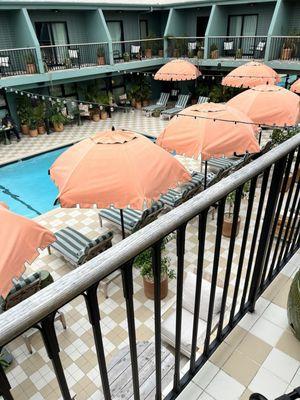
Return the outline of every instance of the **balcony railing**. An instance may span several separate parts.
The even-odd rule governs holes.
[[[112,43],[113,57],[114,63],[118,63],[125,62],[134,61],[164,57],[164,42],[163,38],[154,38],[152,39],[146,39],[127,41],[116,41]]]
[[[19,48],[15,49],[6,49],[0,50],[0,77],[5,77],[30,74],[35,74],[39,72],[37,60],[36,49],[34,48]]]
[[[168,57],[175,58],[182,57],[193,58],[204,59],[204,45],[205,37],[168,37]]]
[[[108,43],[105,42],[101,43],[92,43],[59,45],[41,46],[41,51],[44,64],[46,71],[51,71],[96,66],[109,64],[109,58]]]
[[[264,59],[265,55],[267,40],[267,36],[227,36],[223,37],[219,36],[208,36],[208,58],[211,59],[229,58],[234,59]]]
[[[271,36],[270,41],[269,60],[297,61],[300,61],[300,36]]]
[[[56,375],[64,400],[72,400],[60,357],[60,349],[54,325],[55,312],[62,306],[83,295],[94,337],[102,385],[101,389],[106,400],[111,400],[111,382],[108,376],[100,320],[101,309],[104,305],[98,303],[97,291],[100,281],[120,268],[122,275],[122,284],[126,303],[128,332],[132,377],[127,378],[135,399],[145,398],[140,393],[140,387],[143,383],[141,375],[146,379],[145,370],[141,374],[139,369],[134,307],[133,265],[134,257],[150,247],[152,254],[152,267],[154,275],[154,314],[155,330],[153,340],[155,347],[155,399],[161,399],[164,386],[170,382],[174,387],[165,398],[174,399],[200,369],[248,311],[252,312],[259,297],[300,247],[300,203],[299,199],[300,133],[276,148],[261,156],[247,165],[139,231],[133,234],[79,268],[70,272],[46,288],[0,315],[0,347],[5,345],[33,326],[38,326]],[[175,337],[175,360],[170,373],[165,376],[162,366],[161,306],[160,293],[162,250],[163,240],[174,231],[176,235],[173,264],[176,269],[177,289],[174,309],[176,322],[173,333]],[[196,275],[195,288],[191,293],[194,303],[191,327],[182,326],[183,311],[182,307],[185,263],[190,259],[185,254],[187,243],[186,232],[191,221],[198,221],[193,234],[198,250],[198,256],[194,266]],[[208,212],[211,207],[217,207],[217,218],[213,221],[214,249],[213,258],[209,257],[210,283],[207,295],[208,303],[207,314],[202,343],[199,338],[199,313],[203,299],[201,295],[204,272],[208,269],[206,255],[211,242],[205,237],[209,223]],[[182,344],[182,329],[190,329],[191,335],[189,370],[183,377],[180,368]],[[222,236],[227,195],[235,192],[230,238],[225,240]],[[10,385],[3,370],[0,367],[0,392],[5,400],[12,400]],[[220,313],[215,314],[216,290],[221,291]],[[229,286],[233,278],[230,272],[234,269],[236,273],[233,288]],[[242,199],[246,184],[249,189],[247,199]],[[240,228],[239,236],[241,240],[235,243],[239,224]],[[241,206],[244,222],[239,223]],[[225,265],[221,260],[225,253],[227,258]],[[222,289],[217,287],[222,280]]]

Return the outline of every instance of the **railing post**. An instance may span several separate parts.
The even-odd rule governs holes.
[[[56,312],[53,312],[43,320],[41,322],[39,327],[44,343],[48,356],[52,363],[59,386],[62,394],[63,400],[72,400],[68,387],[66,379],[61,362],[59,355],[60,350],[55,330],[54,321]]]
[[[109,40],[108,43],[108,50],[109,60],[109,64],[112,65],[114,64],[113,49],[113,44],[111,40]]]
[[[13,400],[13,397],[10,392],[11,387],[9,382],[3,369],[1,365],[0,366],[0,397],[1,395],[4,399],[5,400]]]
[[[104,397],[105,400],[111,400],[111,397],[109,383],[105,357],[104,348],[102,339],[102,335],[100,325],[100,314],[97,296],[98,283],[88,289],[84,295],[85,300],[89,318],[89,321],[92,326],[97,356],[101,379]]]
[[[253,271],[253,275],[249,293],[250,312],[254,312],[258,292],[266,260],[267,251],[270,240],[276,207],[281,188],[284,173],[285,169],[286,157],[282,157],[274,166],[272,179],[265,211],[263,223],[261,231],[255,263]]]

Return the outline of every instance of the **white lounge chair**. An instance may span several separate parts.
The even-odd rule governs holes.
[[[161,114],[163,117],[166,116],[170,119],[172,117],[185,108],[186,108],[186,106],[190,96],[191,95],[187,94],[185,95],[179,95],[177,102],[173,108],[165,110]]]
[[[200,95],[197,101],[197,105],[198,104],[208,103],[210,101],[209,97],[201,96]]]
[[[182,316],[181,345],[180,352],[189,358],[191,357],[191,351],[193,326],[195,293],[196,285],[196,275],[191,272],[187,272],[184,282],[183,291]],[[198,325],[198,345],[203,344],[205,339],[207,323],[211,286],[210,282],[203,279],[202,281],[201,294],[200,309]],[[161,331],[162,340],[164,341],[173,347],[175,347],[176,317],[176,310],[174,304],[174,311],[162,322]],[[216,289],[213,313],[213,320],[211,334],[217,327],[217,323],[219,319],[221,307],[223,290],[218,286]]]
[[[148,116],[152,114],[154,111],[159,110],[163,110],[166,108],[167,104],[170,95],[171,94],[162,92],[159,99],[156,103],[156,104],[145,107],[143,110]]]

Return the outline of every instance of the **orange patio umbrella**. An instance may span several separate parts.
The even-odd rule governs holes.
[[[240,111],[233,108],[225,104],[205,103],[188,107],[171,120],[159,136],[157,140],[157,144],[169,151],[176,151],[176,153],[191,157],[197,158],[201,155],[202,160],[207,160],[212,157],[232,156],[234,153],[243,154],[247,152],[252,153],[261,151],[255,136],[258,131],[258,129],[248,117]]]
[[[236,68],[231,71],[227,76],[222,79],[222,85],[227,86],[241,88],[249,88],[264,84],[273,85],[280,82],[280,78],[276,71],[270,67],[264,64],[259,62],[251,61]]]
[[[294,82],[291,86],[290,90],[295,93],[300,94],[300,79],[298,79],[298,80]]]
[[[18,278],[24,271],[25,267],[25,263],[32,263],[39,254],[38,249],[44,249],[56,240],[54,234],[44,227],[34,221],[14,213],[8,210],[7,206],[0,203],[0,247],[1,251],[0,266],[0,295],[5,298],[9,292],[12,286],[12,278]]]
[[[300,114],[299,113],[299,97],[294,93],[284,88],[273,85],[260,85],[247,90],[232,98],[227,104],[230,106],[242,111],[254,122],[260,125],[284,127],[290,127],[296,125],[299,121]]]
[[[175,158],[144,136],[130,131],[112,130],[101,132],[74,145],[60,156],[54,163],[50,169],[50,175],[59,189],[58,200],[62,207],[74,207],[78,205],[83,208],[89,208],[95,205],[99,208],[108,208],[112,206],[121,209],[128,207],[141,210],[148,206],[169,190],[190,179],[190,174]],[[121,210],[121,221],[123,221],[123,214]],[[124,237],[124,227],[122,226],[123,235]]]
[[[181,59],[177,59],[169,62],[162,66],[156,73],[154,77],[155,80],[168,81],[178,81],[195,80],[202,74],[195,65],[187,61]]]

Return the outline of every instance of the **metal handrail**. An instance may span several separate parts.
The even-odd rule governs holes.
[[[218,36],[213,36],[209,35],[205,37],[208,38],[263,38],[261,37],[266,38],[269,36],[267,35],[260,35],[244,36],[237,36],[231,35],[233,36],[228,35]]]
[[[108,44],[108,42],[96,42],[92,43],[76,43],[78,44],[70,43],[54,45],[45,45],[39,47],[41,48],[52,48],[61,47],[76,46],[80,46],[95,45]]]
[[[277,161],[288,154],[300,145],[300,133],[293,137],[229,176],[163,216],[137,232],[133,234],[83,265],[72,271],[42,290],[11,309],[0,315],[0,346],[3,346],[47,316],[58,309],[113,272],[140,253],[154,244],[193,218],[247,181],[261,173]]]
[[[163,40],[162,36],[157,38],[141,39],[137,39],[122,41],[114,41],[111,43],[116,44],[124,43],[141,42],[146,42],[150,41]]]
[[[27,50],[36,50],[36,48],[34,47],[23,47],[25,48],[21,48],[5,49],[0,49],[1,53],[3,51],[14,51],[18,50],[16,51]]]

